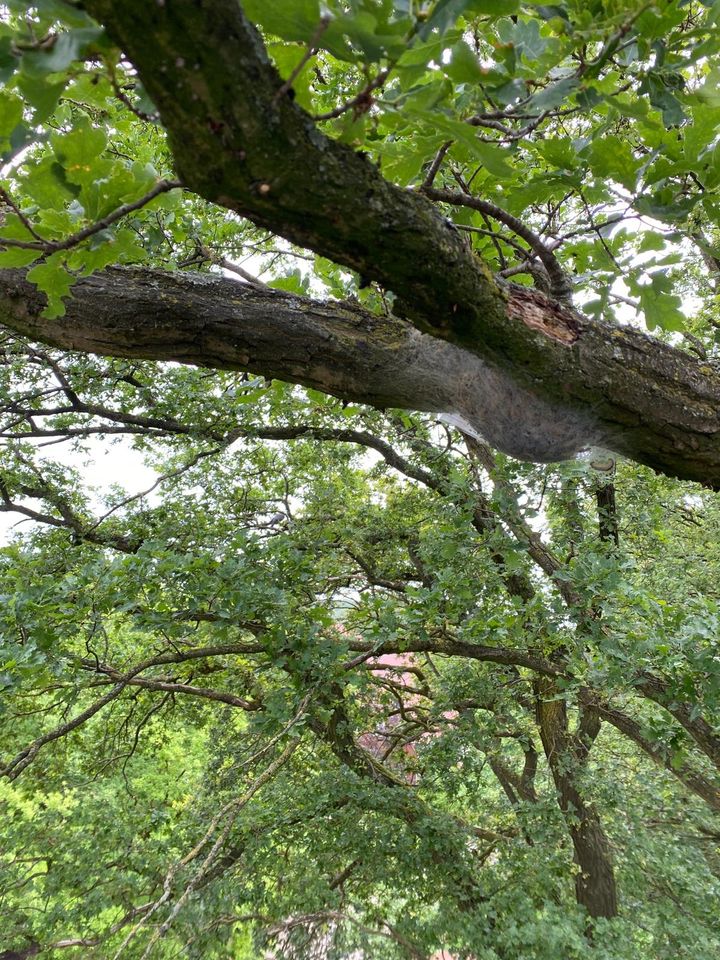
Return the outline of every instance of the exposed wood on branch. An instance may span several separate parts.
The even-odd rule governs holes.
[[[427,198],[389,184],[364,155],[326,137],[308,114],[287,97],[274,99],[282,84],[256,30],[235,0],[176,0],[171,4],[85,0],[84,8],[100,21],[133,63],[162,118],[181,179],[188,189],[381,284],[397,294],[396,309],[415,325],[480,357],[517,389],[517,404],[507,421],[487,430],[496,412],[486,417],[486,439],[498,447],[526,459],[548,460],[565,458],[587,443],[598,443],[671,474],[720,488],[720,375],[686,355],[631,331],[578,318],[578,336],[571,346],[548,335],[549,324],[531,331],[512,305],[519,292],[499,284]],[[533,397],[554,409],[574,411],[538,443],[535,427],[525,429]],[[288,358],[284,379],[299,379],[302,355]],[[539,299],[538,310],[546,303],[548,320],[559,308],[551,299]],[[540,417],[550,426],[547,406]],[[195,360],[212,366],[212,356]]]
[[[254,288],[211,275],[180,274],[140,269],[114,269],[77,281],[65,318],[49,320],[42,316],[45,301],[20,270],[0,270],[0,321],[15,331],[62,348],[119,357],[177,361],[220,369],[246,369],[372,405],[459,414],[493,446],[521,459],[544,461],[568,459],[591,444],[606,447],[666,472],[720,489],[720,376],[689,355],[635,331],[598,324],[573,314],[576,339],[572,345],[541,333],[519,320],[529,350],[541,343],[553,368],[552,382],[535,376],[532,388],[515,379],[514,374],[462,347],[423,333],[398,318],[374,315],[355,303],[322,302],[277,291]],[[547,327],[569,329],[568,310],[532,292],[535,313],[547,302]],[[507,295],[511,304],[529,295],[510,288]],[[559,389],[566,392],[561,400],[551,396]]]

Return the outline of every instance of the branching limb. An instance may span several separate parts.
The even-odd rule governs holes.
[[[422,190],[429,199],[457,206],[465,206],[491,217],[503,223],[529,244],[543,264],[550,280],[552,295],[561,302],[570,302],[572,295],[572,284],[553,253],[537,234],[519,219],[493,203],[476,197],[469,193],[427,187]]]
[[[134,678],[151,667],[210,657],[237,654],[259,653],[264,650],[263,646],[248,644],[226,644],[179,651],[169,651],[147,659],[134,666],[120,676],[118,681],[110,691],[72,719],[36,739],[0,769],[0,776],[6,776],[13,781],[33,760],[43,746],[61,738],[81,726],[106,706],[121,695]],[[90,669],[96,669],[96,661],[89,660],[85,662]]]
[[[384,85],[390,73],[389,69],[383,69],[363,87],[359,93],[348,101],[336,108],[325,113],[314,115],[313,119],[319,122],[338,118],[350,110],[359,115],[368,111],[373,104],[373,93]]]
[[[149,957],[154,946],[169,930],[174,920],[195,889],[203,879],[221,852],[237,816],[253,797],[278,771],[291,757],[300,744],[300,738],[292,740],[281,754],[256,778],[248,789],[241,797],[231,801],[214,817],[203,838],[192,850],[168,871],[165,879],[163,893],[144,914],[140,922],[130,932],[114,955],[113,960],[118,960],[127,946],[153,914],[171,899],[174,878],[180,868],[188,865],[199,856],[200,852],[213,836],[222,820],[226,821],[207,855],[175,903],[167,918],[152,935],[140,959],[145,960]]]
[[[441,145],[428,170],[421,186],[421,191],[426,191],[432,188],[435,179],[449,150],[454,142],[451,139]]]
[[[720,786],[713,783],[687,760],[674,758],[661,744],[652,742],[644,735],[641,724],[626,713],[601,701],[589,691],[582,691],[583,699],[589,702],[602,720],[610,724],[634,743],[657,764],[681,782],[687,789],[701,798],[713,809],[720,812]]]
[[[111,226],[130,213],[143,208],[158,196],[173,189],[182,188],[182,182],[175,180],[160,180],[154,187],[138,200],[121,205],[104,217],[63,240],[59,241],[41,239],[32,241],[25,241],[0,237],[0,246],[22,248],[20,249],[36,250],[40,253],[48,255],[53,253],[70,249]],[[30,231],[37,236],[34,230]]]

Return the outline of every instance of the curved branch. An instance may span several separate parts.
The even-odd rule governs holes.
[[[249,369],[267,376],[299,383],[343,398],[376,406],[457,413],[494,446],[522,459],[566,459],[597,437],[591,418],[569,404],[549,403],[470,351],[423,333],[395,317],[375,316],[354,302],[322,302],[271,290],[263,290],[206,274],[181,274],[147,270],[115,268],[77,281],[65,317],[51,320],[42,316],[45,301],[20,270],[0,271],[0,321],[15,330],[63,348],[120,357],[170,360],[220,369]]]
[[[571,300],[572,288],[570,280],[553,253],[536,233],[518,218],[493,203],[474,196],[469,193],[423,187],[423,192],[429,199],[457,206],[465,206],[484,214],[506,225],[519,237],[526,241],[545,267],[550,282],[551,292],[556,299],[567,303]]]
[[[549,460],[566,458],[588,443],[597,443],[669,473],[720,488],[720,376],[675,350],[630,331],[590,321],[540,293],[497,283],[428,199],[388,183],[364,155],[324,136],[309,115],[287,97],[274,98],[283,83],[268,57],[258,33],[235,0],[176,0],[171,4],[150,4],[137,0],[84,0],[83,6],[99,20],[132,61],[161,116],[180,177],[188,189],[395,291],[397,311],[434,336],[457,343],[514,386],[516,402],[508,417],[505,397],[491,419],[503,421],[485,437],[494,445],[527,459]],[[547,429],[554,410],[562,410],[561,422],[537,442],[535,427],[525,430],[526,411],[540,400]],[[295,370],[302,365],[302,354],[291,357]],[[292,380],[298,375],[287,370],[276,375]]]
[[[657,764],[674,776],[688,789],[707,802],[712,809],[720,812],[720,788],[687,762],[674,760],[660,743],[654,743],[644,736],[641,725],[631,717],[610,705],[598,702],[596,697],[583,691],[583,698],[592,705],[602,720],[607,722],[631,740]]]
[[[0,247],[11,247],[32,250],[36,250],[40,253],[48,254],[70,249],[109,227],[130,213],[143,208],[158,196],[171,190],[181,188],[181,181],[167,181],[161,179],[143,196],[137,200],[123,204],[102,218],[81,229],[63,240],[47,240],[39,237],[27,220],[23,219],[24,225],[38,239],[34,241],[27,241],[5,238],[0,238]]]
[[[543,462],[570,458],[589,445],[603,446],[661,470],[720,489],[720,375],[687,354],[628,328],[618,329],[569,314],[535,291],[513,287],[511,307],[522,317],[527,350],[543,342],[552,375],[546,383],[538,370],[532,390],[473,351],[422,333],[394,316],[375,316],[354,302],[322,302],[277,291],[259,289],[207,274],[186,274],[115,268],[78,281],[65,317],[50,320],[42,316],[46,301],[20,270],[0,270],[0,321],[13,330],[66,349],[118,357],[176,361],[214,368],[250,370],[381,408],[388,406],[458,415],[493,446],[520,459]],[[546,389],[559,387],[567,393],[560,399],[546,395]],[[567,342],[569,316],[576,331],[572,344]],[[572,380],[583,399],[573,397]]]
[[[192,659],[198,659],[210,656],[247,652],[251,647],[235,644],[227,644],[176,652],[164,653],[139,663],[124,673],[119,675],[115,684],[107,693],[71,719],[37,738],[0,769],[0,776],[6,776],[13,781],[33,760],[43,746],[61,738],[84,724],[113,700],[120,696],[133,679],[145,670],[157,665],[177,663]]]

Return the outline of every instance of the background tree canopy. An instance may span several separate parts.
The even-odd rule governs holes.
[[[720,951],[720,655],[720,370],[720,1],[563,0],[553,4],[507,0],[245,0],[47,0],[0,5],[0,318],[2,322],[0,507],[15,523],[0,553],[0,958],[431,958],[438,953],[476,960],[705,960]],[[123,475],[88,473],[88,463],[126,457]]]

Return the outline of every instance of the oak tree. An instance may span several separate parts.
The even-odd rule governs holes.
[[[0,509],[29,522],[3,551],[0,676],[6,695],[0,766],[6,830],[2,909],[8,955],[188,956],[429,957],[443,948],[456,957],[713,957],[717,951],[720,672],[716,652],[720,465],[718,64],[720,4],[711,0],[567,0],[554,4],[513,0],[277,0],[44,1],[5,4],[0,13],[0,202],[0,319],[3,323]],[[152,474],[146,485],[91,490],[79,465],[101,446],[144,456]]]

